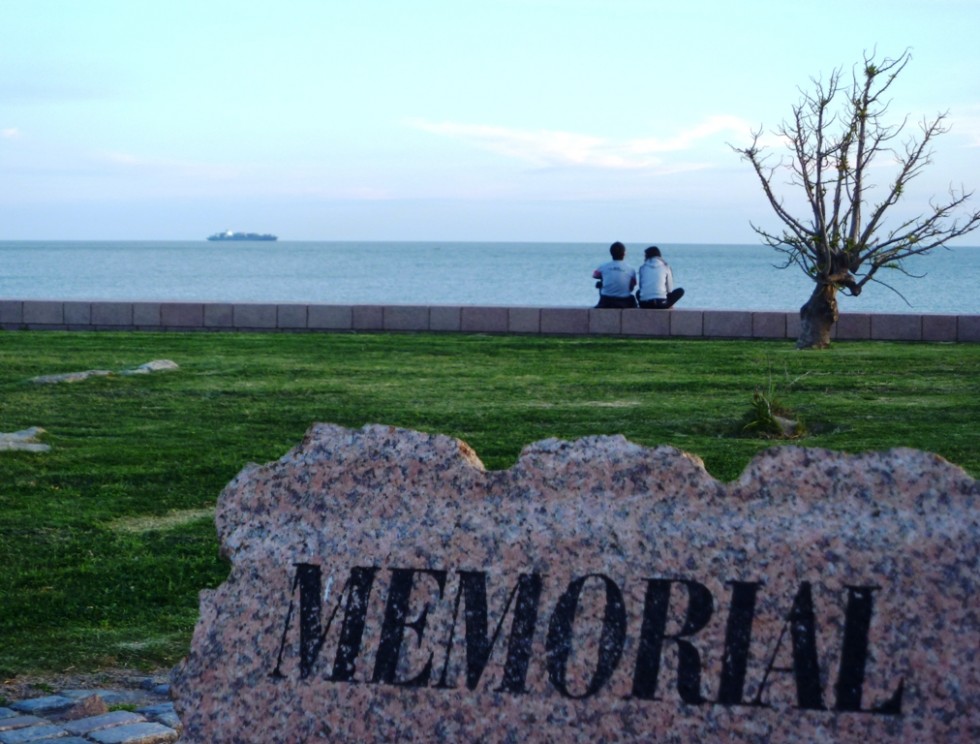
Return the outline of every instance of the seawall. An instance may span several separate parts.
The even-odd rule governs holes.
[[[798,312],[689,309],[662,311],[553,307],[549,308],[422,305],[341,305],[250,303],[0,300],[0,330],[149,331],[412,332],[416,331],[478,333],[734,339],[795,339],[800,331]],[[837,340],[887,340],[937,342],[980,342],[980,315],[896,314],[842,313],[832,335]]]

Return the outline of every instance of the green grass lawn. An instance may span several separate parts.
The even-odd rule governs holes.
[[[809,433],[798,444],[856,452],[906,446],[938,453],[976,476],[980,471],[977,437],[980,419],[980,345],[840,343],[823,352],[797,352],[789,342],[737,342],[445,335],[220,334],[0,332],[0,432],[40,426],[47,430],[48,454],[0,451],[0,676],[110,667],[151,668],[174,663],[186,651],[196,617],[198,590],[219,585],[228,571],[218,552],[211,512],[220,490],[247,463],[274,460],[299,442],[312,421],[328,421],[351,427],[380,423],[451,435],[469,442],[489,469],[509,468],[525,445],[550,436],[568,439],[597,434],[622,434],[641,445],[669,444],[700,456],[711,474],[724,481],[736,479],[753,455],[775,443],[749,436],[743,428],[754,390],[771,390],[803,419]],[[122,370],[161,357],[178,362],[181,370],[144,376],[94,378],[72,384],[36,385],[34,376],[91,369]]]

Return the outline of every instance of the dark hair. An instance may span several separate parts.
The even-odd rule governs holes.
[[[625,245],[618,240],[611,245],[609,250],[611,255],[614,260],[621,260],[625,256],[626,250]]]
[[[654,257],[660,257],[661,253],[660,249],[656,246],[651,246],[646,248],[644,254],[646,259]]]

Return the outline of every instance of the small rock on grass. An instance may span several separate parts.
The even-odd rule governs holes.
[[[122,370],[117,373],[107,370],[96,370],[37,376],[30,380],[37,384],[49,384],[66,382],[70,383],[82,381],[92,377],[116,375],[126,376],[151,373],[161,371],[170,371],[179,369],[178,365],[173,361],[165,359],[160,359],[148,362],[134,368]]]
[[[45,432],[43,428],[34,426],[20,431],[9,433],[0,433],[0,451],[9,450],[15,450],[35,452],[45,452],[50,450],[50,445],[39,442],[39,436]]]

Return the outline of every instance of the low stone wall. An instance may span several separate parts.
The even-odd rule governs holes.
[[[799,317],[797,312],[679,309],[660,311],[578,308],[491,307],[427,305],[337,305],[250,303],[151,302],[24,300],[0,300],[0,328],[7,330],[92,330],[344,332],[413,331],[563,335],[600,335],[644,337],[795,339],[799,334]],[[843,313],[834,329],[834,338],[841,340],[889,340],[939,342],[980,342],[980,315],[881,314]]]

